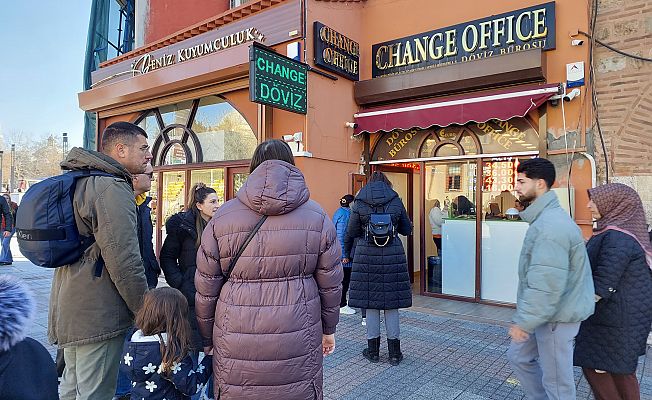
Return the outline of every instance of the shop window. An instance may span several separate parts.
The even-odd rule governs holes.
[[[477,136],[484,153],[489,154],[520,152],[533,151],[537,151],[539,139],[538,133],[526,118],[514,118],[507,121],[491,120],[481,123],[475,123],[467,125],[467,128]]]
[[[171,165],[186,164],[187,158],[186,152],[183,146],[179,143],[175,143],[169,147],[166,153],[164,160],[164,165]]]
[[[195,132],[202,147],[204,161],[218,161],[246,159],[250,158],[257,145],[257,138],[242,115],[223,99],[216,96],[201,99],[191,129]]]
[[[174,124],[186,126],[192,109],[193,103],[192,101],[187,101],[176,104],[164,106],[159,108],[159,111],[161,115],[164,125],[167,126]]]
[[[449,165],[447,169],[446,184],[447,191],[461,191],[462,174],[462,170],[460,164],[453,164]]]
[[[436,156],[439,157],[445,157],[456,156],[460,155],[460,151],[459,151],[458,147],[452,144],[445,144],[443,145],[437,149]]]
[[[251,158],[258,142],[255,134],[243,116],[221,96],[209,96],[201,99],[164,106],[144,112],[135,122],[148,133],[148,141],[152,149],[154,166],[199,163],[213,161],[246,160]]]
[[[444,128],[436,128],[421,145],[420,156],[424,158],[429,157],[448,157],[462,155],[477,155],[480,151],[472,134],[464,126],[452,126]]]

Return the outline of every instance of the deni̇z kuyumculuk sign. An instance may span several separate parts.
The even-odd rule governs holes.
[[[555,2],[548,3],[508,12],[477,20],[372,45],[372,74],[373,78],[455,64],[538,48],[542,50],[550,50],[555,48]]]
[[[307,114],[307,65],[276,53],[271,49],[257,43],[253,43],[250,48],[250,100],[257,103],[263,104],[301,114]]]

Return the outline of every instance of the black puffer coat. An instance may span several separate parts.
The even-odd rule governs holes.
[[[196,291],[194,281],[196,266],[197,249],[196,245],[197,237],[195,218],[197,212],[194,208],[188,211],[178,213],[170,217],[166,223],[166,237],[160,252],[160,265],[168,285],[181,291],[188,301],[190,325],[193,331],[193,346],[198,350],[202,350],[201,339],[198,330],[195,312],[195,297]]]
[[[386,247],[378,247],[364,239],[365,227],[372,213],[388,213],[392,215],[392,221],[397,233],[407,236],[412,234],[412,225],[407,215],[404,205],[396,192],[383,182],[372,182],[363,187],[355,198],[345,240],[345,257],[349,258],[355,239],[356,245],[353,261],[349,297],[349,306],[370,309],[379,309],[386,310],[410,307],[412,303],[412,294],[405,252],[402,244],[397,235]]]
[[[603,370],[618,374],[629,374],[635,372],[639,356],[645,354],[647,337],[652,323],[652,273],[645,259],[645,253],[636,240],[624,233],[613,230],[608,230],[591,238],[587,245],[587,251],[590,259],[596,293],[603,298],[596,304],[595,313],[582,323],[576,341],[574,356],[574,364],[578,366]]]

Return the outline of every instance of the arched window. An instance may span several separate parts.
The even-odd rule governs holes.
[[[198,163],[213,161],[243,160],[251,158],[257,144],[257,137],[243,116],[227,101],[222,96],[214,95],[191,101],[186,101],[170,105],[163,106],[144,112],[135,122],[148,133],[148,141],[152,149],[154,166]]]

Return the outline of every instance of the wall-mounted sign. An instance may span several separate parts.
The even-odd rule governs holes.
[[[149,53],[142,56],[135,61],[131,67],[134,76],[147,73],[163,67],[184,62],[222,50],[248,42],[257,41],[264,42],[265,36],[255,28],[249,28],[244,30],[204,42],[196,44],[190,47],[186,47],[179,49],[173,53],[164,53],[160,55],[153,56]]]
[[[584,85],[584,62],[575,62],[573,63],[566,64],[566,70],[567,88],[579,87]]]
[[[250,48],[250,100],[259,103],[301,114],[307,114],[307,65],[279,54],[264,46],[254,42]]]
[[[359,80],[359,43],[354,41],[320,22],[314,21],[314,61],[317,66],[333,72],[346,78],[355,81]]]
[[[415,70],[428,69],[538,48],[548,50],[555,48],[555,2],[538,5],[448,27],[372,45],[372,77],[376,77],[399,74]]]

